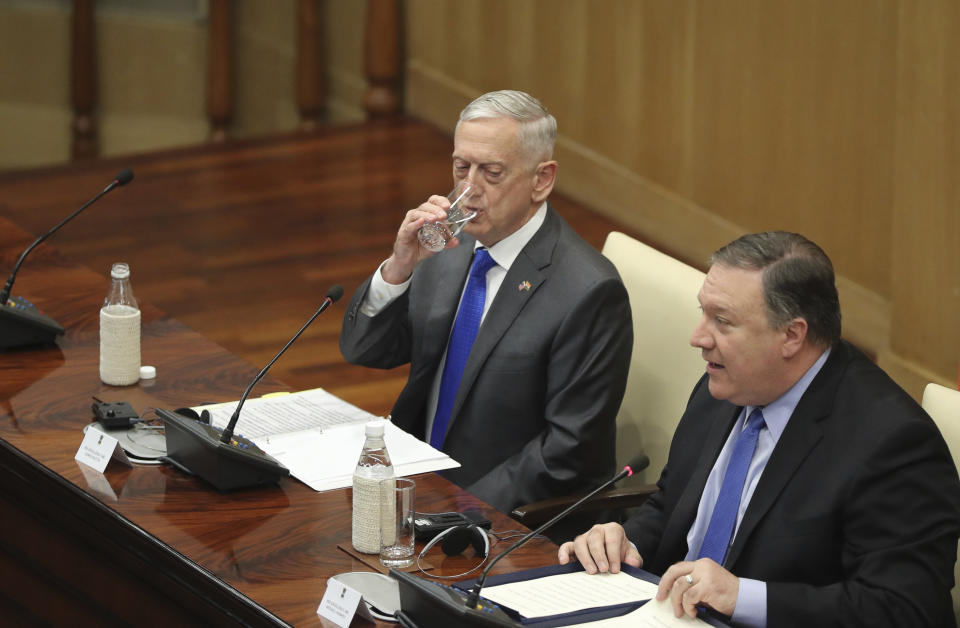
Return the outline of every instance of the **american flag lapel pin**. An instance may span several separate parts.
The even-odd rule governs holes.
[[[523,280],[518,286],[518,291],[522,292],[531,290],[531,285],[529,281]]]

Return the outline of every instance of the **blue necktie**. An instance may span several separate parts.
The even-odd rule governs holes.
[[[699,552],[698,558],[710,558],[722,565],[732,538],[746,477],[756,446],[759,432],[766,425],[760,407],[754,409],[747,420],[747,424],[737,439],[729,461],[717,500]]]
[[[485,248],[479,248],[476,252],[448,345],[446,360],[441,379],[437,406],[430,438],[430,445],[437,449],[441,449],[465,365],[479,328],[483,312],[486,290],[486,272],[496,264]]]

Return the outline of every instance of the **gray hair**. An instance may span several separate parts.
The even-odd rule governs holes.
[[[551,159],[556,138],[557,130],[556,120],[542,105],[537,99],[522,91],[502,90],[487,93],[479,97],[466,106],[460,115],[457,127],[464,121],[470,121],[485,118],[510,118],[520,122],[519,137],[520,149],[525,156],[535,161],[545,161]]]
[[[763,271],[763,287],[769,322],[774,329],[780,328],[795,318],[803,318],[808,324],[807,335],[813,343],[822,346],[830,346],[841,337],[841,314],[833,266],[825,252],[816,244],[799,234],[778,231],[744,235],[718,250],[711,256],[710,263],[736,268]]]

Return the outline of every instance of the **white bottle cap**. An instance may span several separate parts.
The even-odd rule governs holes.
[[[156,368],[153,366],[140,366],[140,379],[154,379],[156,376]]]
[[[382,420],[377,420],[366,423],[365,428],[365,436],[382,437],[384,434],[384,425]]]
[[[114,279],[122,279],[129,278],[130,272],[128,263],[118,262],[114,263],[111,269],[111,277]]]

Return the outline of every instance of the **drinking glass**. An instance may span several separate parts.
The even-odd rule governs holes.
[[[462,180],[447,196],[451,206],[447,211],[446,220],[425,224],[419,229],[418,236],[420,244],[429,251],[436,252],[443,251],[450,239],[459,235],[466,223],[476,216],[476,212],[463,206],[470,194],[472,186]]]
[[[415,485],[414,481],[409,479],[391,479],[381,480],[381,536],[380,561],[384,566],[398,568],[408,567],[414,563],[414,544],[415,536],[414,519],[415,511],[414,507]]]

